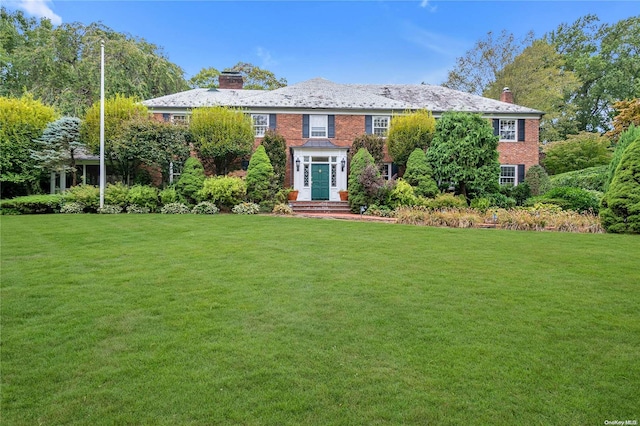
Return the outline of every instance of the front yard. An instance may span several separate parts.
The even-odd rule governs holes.
[[[438,228],[283,217],[222,215],[39,215],[1,217],[2,424],[11,424],[479,424],[603,424],[605,420],[640,419],[640,239],[636,236]]]

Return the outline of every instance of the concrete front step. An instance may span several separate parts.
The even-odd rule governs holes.
[[[346,201],[290,201],[294,213],[350,213],[349,203]]]

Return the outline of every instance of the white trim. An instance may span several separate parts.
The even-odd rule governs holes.
[[[329,177],[329,201],[340,201],[339,191],[347,189],[348,171],[346,165],[348,148],[327,149],[317,148],[292,147],[292,159],[293,165],[292,170],[293,184],[293,188],[299,191],[298,200],[303,201],[311,201],[311,191],[313,184],[311,176],[311,164],[328,164],[330,173],[332,164],[336,164],[336,184],[332,186],[331,175]],[[308,165],[310,182],[306,188],[304,185],[304,173],[305,165]],[[327,157],[328,161],[321,161],[317,162],[312,159],[315,157]],[[300,169],[296,171],[296,160],[300,159]],[[345,162],[345,169],[342,171],[342,162],[343,158]],[[334,162],[332,157],[336,157]]]
[[[513,179],[513,186],[517,186],[519,184],[518,179],[518,165],[506,164],[500,164],[500,168],[499,185],[504,185],[508,184],[502,182],[503,177],[510,180],[511,176],[503,176],[502,170],[503,167],[512,167],[514,171]]]
[[[518,142],[518,135],[519,131],[518,124],[518,119],[514,118],[499,118],[498,121],[498,130],[499,142],[507,142],[509,143],[514,142]],[[503,129],[502,131],[503,122],[513,122],[513,139],[505,139],[502,137]],[[511,130],[506,130],[509,131]]]
[[[320,114],[309,114],[309,138],[317,138],[324,139],[328,138],[328,115]],[[314,135],[314,124],[315,126],[315,133],[319,133]],[[319,134],[323,129],[324,129],[324,133]]]
[[[252,120],[254,131],[254,137],[264,137],[265,133],[269,130],[270,126],[270,114],[266,113],[251,113],[250,115]],[[257,116],[266,117],[266,124],[256,125],[255,119]]]

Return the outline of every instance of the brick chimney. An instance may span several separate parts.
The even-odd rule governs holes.
[[[243,79],[242,75],[238,72],[234,71],[223,71],[219,76],[219,89],[234,89],[239,90],[243,89]]]
[[[500,101],[513,104],[514,102],[512,93],[508,87],[505,87],[502,92],[500,97]]]

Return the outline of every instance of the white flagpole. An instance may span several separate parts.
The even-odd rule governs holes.
[[[104,146],[104,40],[101,40],[101,63],[100,86],[100,186],[100,208],[104,207],[104,195],[106,183],[106,172],[104,154],[105,147]]]

